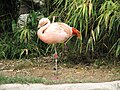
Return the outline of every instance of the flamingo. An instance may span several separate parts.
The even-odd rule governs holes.
[[[76,35],[79,39],[80,37],[80,33],[76,28],[72,27],[71,27],[68,25],[64,23],[60,22],[54,22],[50,23],[50,20],[47,18],[43,18],[40,20],[39,21],[38,27],[39,29],[37,32],[37,34],[41,41],[42,40],[44,43],[51,44],[64,43],[66,41],[74,35]],[[56,70],[57,72],[57,62],[58,56],[56,48],[56,46],[54,46],[55,52],[54,56],[55,62]]]

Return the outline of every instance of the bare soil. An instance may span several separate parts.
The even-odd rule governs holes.
[[[109,81],[120,80],[120,66],[110,65],[112,66],[102,66],[98,68],[95,67],[91,65],[87,66],[80,63],[75,65],[69,64],[69,65],[65,63],[58,63],[59,65],[58,70],[58,74],[56,71],[54,67],[55,67],[54,60],[53,61],[52,57],[41,57],[39,58],[35,58],[27,60],[0,60],[0,75],[8,76],[12,77],[17,76],[22,76],[39,77],[44,78],[52,81],[56,83],[64,83],[81,82],[102,82]]]

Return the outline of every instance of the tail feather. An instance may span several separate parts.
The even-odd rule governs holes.
[[[77,35],[78,38],[80,38],[80,31],[75,28],[72,27],[73,34]]]

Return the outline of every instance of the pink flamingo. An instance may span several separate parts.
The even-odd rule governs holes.
[[[47,18],[43,18],[39,21],[38,28],[40,28],[37,32],[38,37],[44,42],[48,44],[52,44],[63,43],[74,35],[77,35],[78,39],[80,36],[80,32],[76,29],[72,27],[71,27],[68,25],[64,23],[60,22],[58,22],[50,23],[50,20]],[[54,57],[55,59],[56,71],[57,69],[57,59],[58,57],[56,47],[54,47],[55,51]]]

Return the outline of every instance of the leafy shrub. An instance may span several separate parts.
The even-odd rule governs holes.
[[[40,55],[42,52],[42,48],[44,48],[42,44],[45,44],[40,42],[39,41],[39,40],[36,34],[37,30],[38,20],[37,22],[37,17],[41,15],[40,14],[36,12],[32,11],[31,11],[30,15],[29,15],[27,24],[23,27],[21,28],[17,27],[17,25],[13,19],[12,26],[13,32],[11,33],[3,33],[0,40],[0,54],[1,52],[0,58],[6,58],[4,59],[8,58],[10,59],[17,58],[27,58]]]
[[[109,56],[116,57],[120,57],[120,8],[120,4],[119,0],[54,0],[54,1],[53,6],[54,7],[49,7],[52,5],[49,3],[53,2],[53,1],[48,1],[47,4],[47,8],[48,12],[47,12],[46,16],[49,15],[50,20],[51,18],[52,20],[53,16],[57,16],[56,21],[61,21],[73,26],[79,30],[80,30],[81,34],[81,38],[79,39],[73,38],[67,43],[68,49],[67,54],[68,52],[68,55],[74,54],[73,56],[77,57],[79,54],[82,58],[83,54],[85,54],[91,57],[98,56],[98,57],[102,56],[104,57]],[[52,52],[53,54],[53,49],[52,45],[48,45],[39,40],[39,39],[36,34],[37,30],[37,26],[38,22],[37,19],[40,15],[40,18],[45,16],[33,11],[31,11],[28,20],[27,25],[22,28],[17,27],[16,22],[17,21],[12,20],[15,18],[10,19],[6,19],[5,21],[1,20],[0,23],[0,27],[2,27],[2,30],[6,31],[6,25],[8,24],[5,24],[6,20],[7,20],[9,24],[9,20],[12,27],[12,31],[8,32],[0,33],[0,58],[7,58],[11,59],[16,58],[33,57],[46,54],[47,52],[51,53]],[[59,52],[63,50],[64,52],[64,45],[59,43],[57,49],[58,47]],[[50,14],[51,10],[55,10],[52,13],[51,12]]]
[[[77,28],[81,32],[81,36],[80,40],[78,40],[76,47],[77,47],[76,51],[80,51],[80,53],[84,53],[88,54],[93,53],[92,55],[96,53],[99,53],[99,55],[103,56],[104,53],[104,56],[110,55],[118,57],[120,56],[120,28],[120,3],[119,1],[111,0],[101,0],[103,1],[95,0],[58,0],[54,0],[54,7],[56,4],[57,8],[51,13],[51,16],[55,15],[56,16],[62,21],[67,23]],[[69,45],[70,47],[71,45],[72,47],[73,43]],[[74,47],[73,49],[75,49]]]

